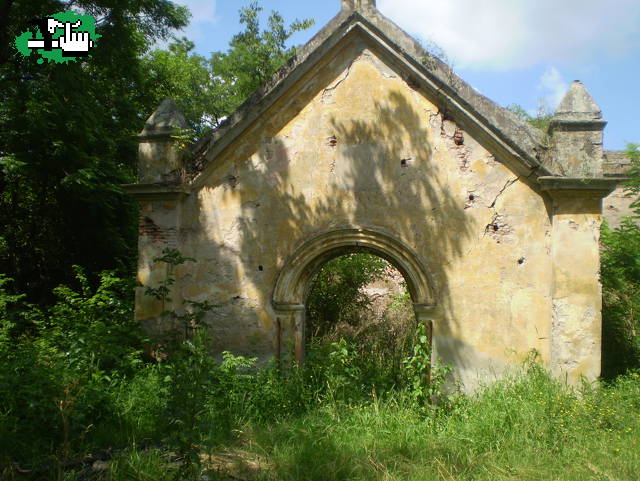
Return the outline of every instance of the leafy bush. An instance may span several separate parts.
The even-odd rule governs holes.
[[[602,255],[603,313],[603,376],[609,379],[624,372],[628,369],[640,366],[640,227],[630,219],[626,219],[614,230],[610,230],[605,224],[602,229]]]
[[[616,229],[612,230],[604,222],[601,235],[602,252],[601,261],[601,274],[603,289],[603,376],[609,380],[631,368],[640,368],[640,228],[637,223],[640,218],[640,144],[629,144],[627,154],[631,162],[631,168],[627,173],[630,179],[626,186],[627,194],[636,199],[631,205],[635,213],[635,217],[624,219]]]
[[[69,457],[72,450],[94,438],[96,427],[113,422],[115,413],[110,391],[125,376],[132,375],[140,364],[142,337],[132,315],[132,283],[115,277],[109,273],[102,273],[100,284],[94,291],[89,287],[86,277],[78,270],[76,275],[80,288],[60,287],[55,290],[58,301],[50,308],[43,310],[27,304],[20,304],[22,297],[0,292],[2,315],[0,321],[0,419],[2,419],[1,450],[2,454],[16,463],[56,455],[64,459]]]

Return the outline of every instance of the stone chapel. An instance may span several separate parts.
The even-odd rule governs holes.
[[[342,10],[233,115],[186,152],[179,149],[171,135],[186,124],[174,101],[165,100],[147,121],[139,137],[139,182],[124,187],[140,204],[138,279],[143,286],[155,286],[169,274],[176,278],[165,304],[138,289],[135,316],[153,333],[168,327],[162,311],[187,309],[187,301],[209,301],[217,306],[205,318],[215,342],[216,354],[225,350],[266,359],[294,353],[301,362],[304,358],[305,302],[314,274],[330,259],[348,252],[368,251],[387,259],[405,276],[418,322],[428,325],[434,356],[453,366],[455,375],[468,390],[518,364],[534,349],[551,372],[570,383],[599,377],[601,361],[601,302],[599,232],[604,210],[614,224],[629,205],[617,187],[626,165],[620,153],[603,151],[604,116],[582,82],[574,82],[555,113],[548,133],[538,130],[477,92],[376,9],[374,0],[342,0]],[[169,247],[197,260],[171,268],[167,264],[154,261]]]

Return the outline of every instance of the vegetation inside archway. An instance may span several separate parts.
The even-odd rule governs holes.
[[[385,389],[402,384],[403,360],[410,356],[416,333],[416,321],[409,292],[402,274],[384,259],[369,253],[351,253],[336,258],[328,262],[320,269],[312,283],[307,300],[306,324],[305,329],[308,362],[326,362],[328,356],[338,357],[343,356],[351,366],[355,384],[369,388],[376,387]]]

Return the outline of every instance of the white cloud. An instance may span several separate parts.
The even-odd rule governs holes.
[[[568,90],[569,86],[568,82],[566,82],[561,73],[554,67],[549,67],[541,77],[537,88],[542,92],[543,98],[551,109],[555,110]]]
[[[188,26],[176,35],[179,36],[185,36],[195,43],[206,38],[207,33],[218,20],[216,5],[216,0],[174,0],[174,3],[188,7],[192,15]]]
[[[535,0],[432,0],[378,0],[378,8],[408,32],[436,42],[452,57],[458,66],[481,69],[503,69],[527,67],[540,63],[560,65],[588,63],[599,56],[622,55],[640,44],[640,1],[635,0]]]

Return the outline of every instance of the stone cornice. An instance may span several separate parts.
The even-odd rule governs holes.
[[[570,119],[552,119],[550,125],[550,130],[552,131],[556,130],[563,131],[580,131],[587,130],[594,131],[603,130],[607,124],[607,120],[592,120]]]
[[[591,178],[585,177],[565,177],[543,176],[537,179],[542,191],[545,191],[551,194],[572,194],[578,196],[582,195],[602,197],[606,197],[616,188],[620,181],[619,179],[615,179],[602,177],[595,177]]]
[[[189,195],[190,191],[185,185],[180,185],[146,184],[127,184],[121,186],[124,192],[139,201],[158,200],[179,200]]]

